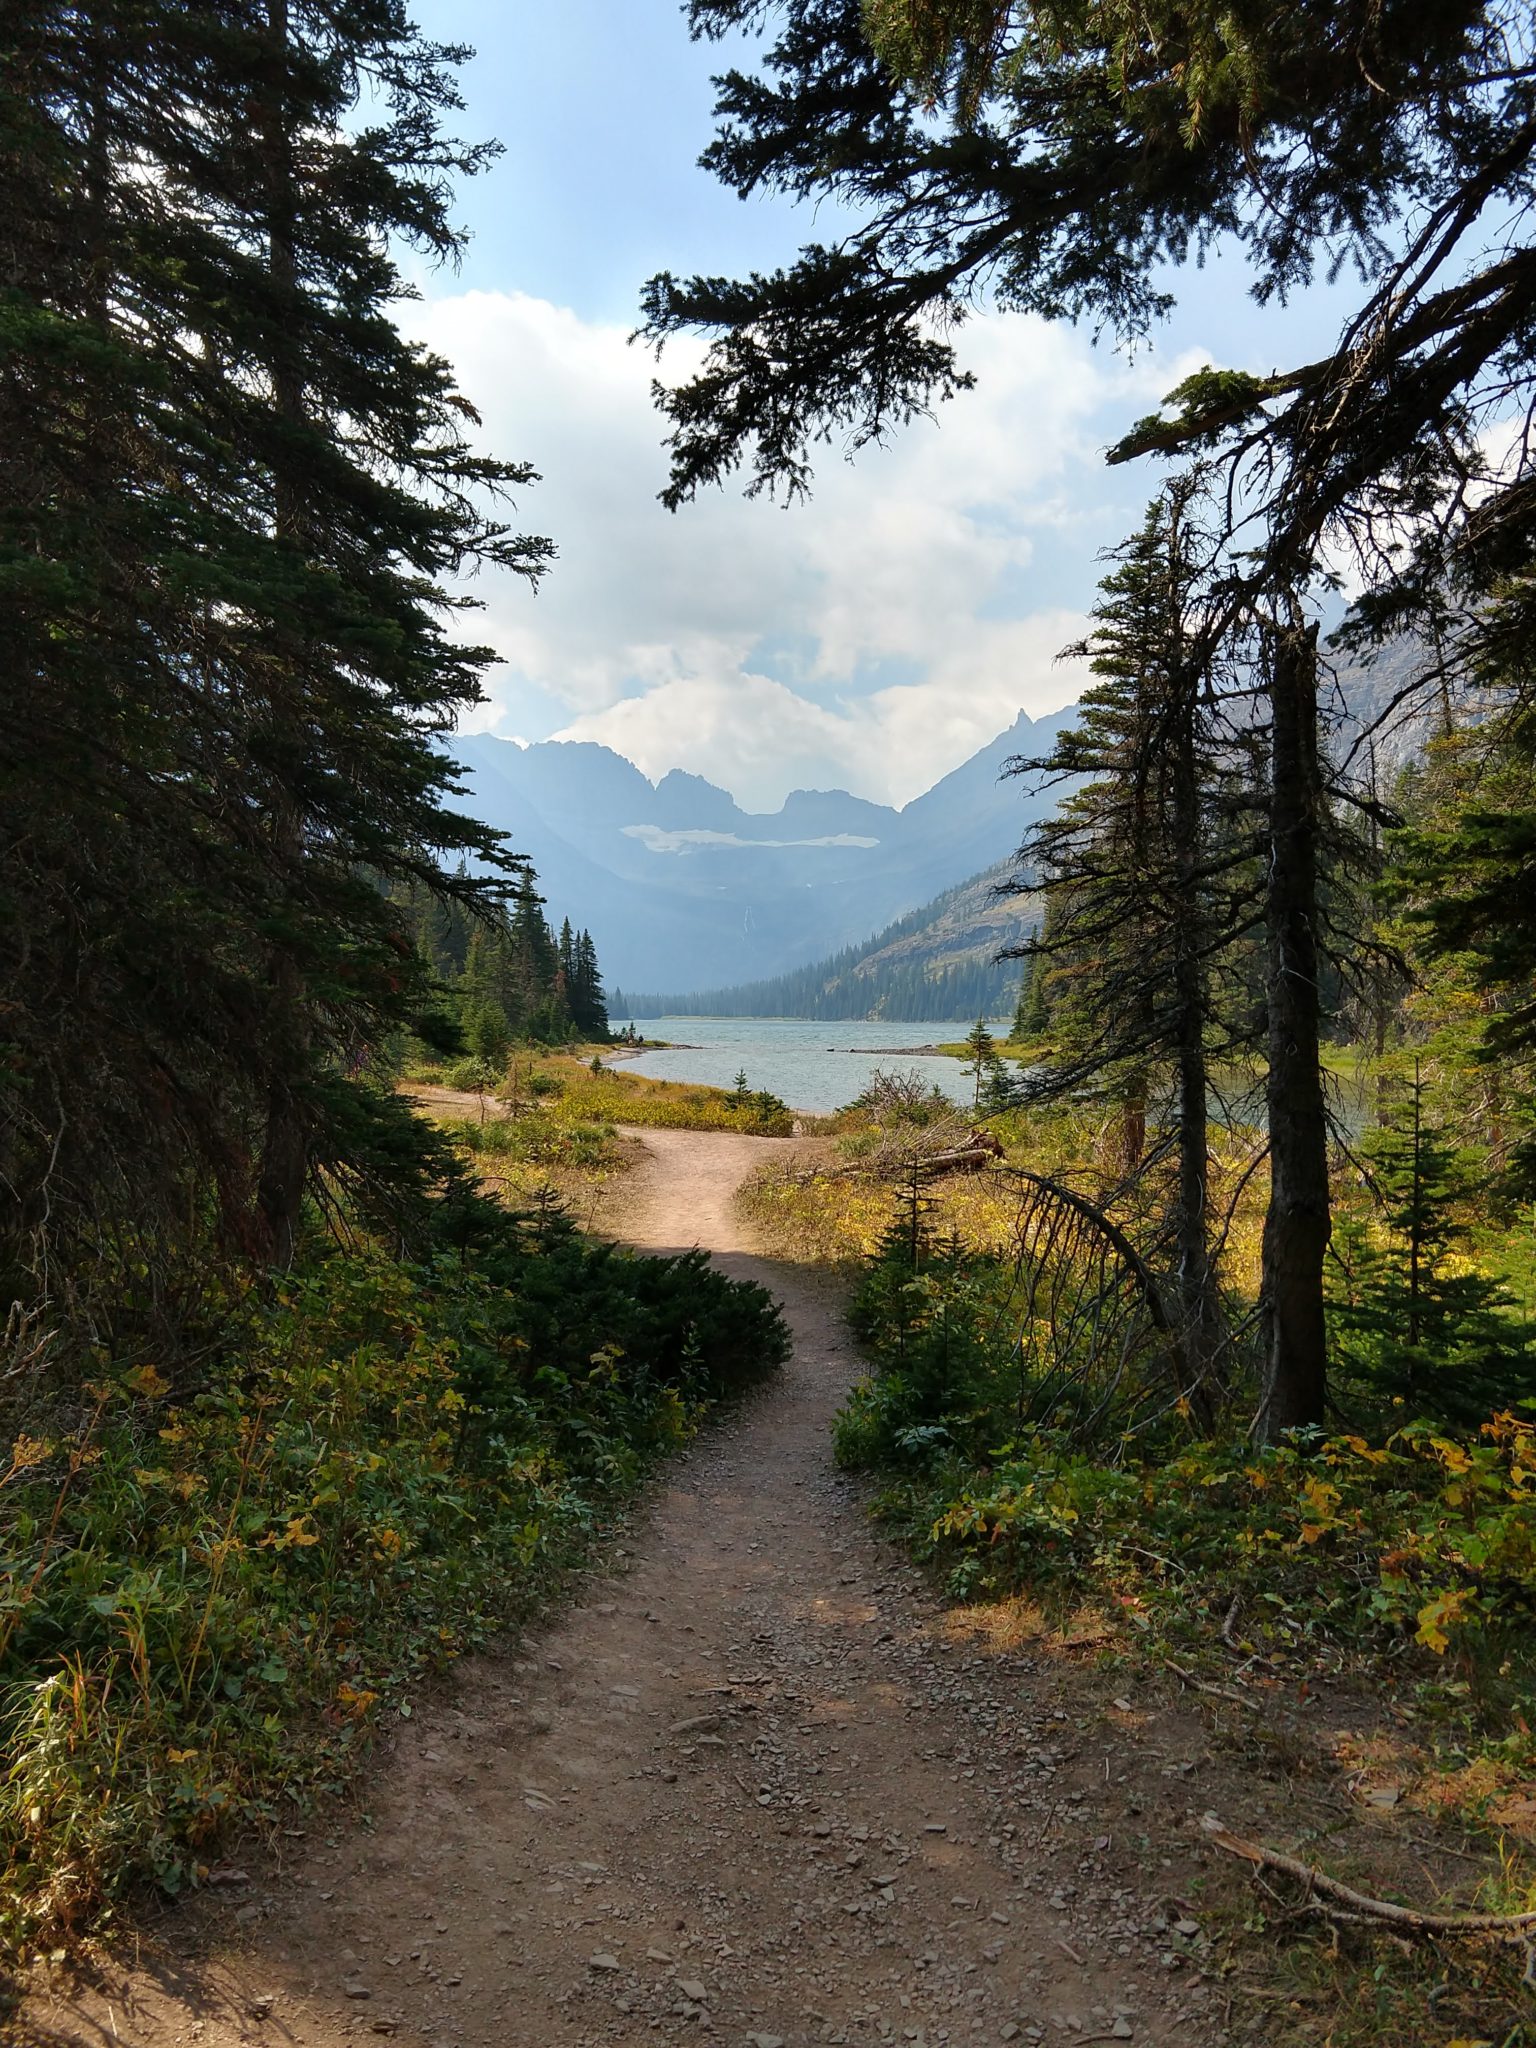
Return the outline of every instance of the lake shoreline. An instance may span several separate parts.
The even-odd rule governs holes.
[[[600,1048],[599,1055],[607,1063],[636,1059],[658,1051],[681,1051],[686,1052],[707,1050],[701,1045],[660,1039]]]
[[[833,1048],[829,1046],[828,1051],[844,1052],[852,1056],[869,1057],[955,1057],[949,1048],[940,1044],[925,1044],[916,1046],[875,1048],[858,1046]]]
[[[968,1102],[972,1093],[952,1052],[920,1036],[912,1021],[677,1017],[634,1018],[635,1031],[646,1034],[643,1046],[620,1045],[603,1055],[615,1063],[622,1052],[627,1070],[657,1079],[714,1086],[731,1093],[744,1073],[748,1092],[771,1094],[803,1116],[831,1115],[863,1095],[878,1073],[909,1072],[957,1102]]]

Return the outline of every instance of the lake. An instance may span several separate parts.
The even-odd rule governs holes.
[[[915,1070],[959,1102],[968,1102],[973,1084],[955,1058],[913,1055],[902,1050],[943,1040],[957,1042],[971,1028],[965,1023],[831,1022],[772,1018],[665,1017],[633,1020],[639,1034],[671,1040],[675,1049],[648,1051],[621,1064],[633,1071],[669,1080],[707,1083],[729,1089],[744,1068],[751,1088],[768,1090],[796,1109],[823,1115],[848,1103],[866,1087],[876,1069]],[[998,1038],[1005,1036],[1009,1020],[997,1020],[991,1027]]]

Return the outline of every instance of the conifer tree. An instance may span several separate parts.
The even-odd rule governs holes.
[[[20,1259],[40,1215],[53,1238],[111,1212],[136,1231],[184,1229],[190,1180],[211,1180],[229,1242],[280,1259],[289,1253],[305,1177],[332,1164],[366,1173],[371,1098],[351,1078],[422,997],[425,976],[380,879],[475,903],[495,895],[499,839],[453,810],[454,770],[439,741],[477,692],[483,654],[454,640],[444,580],[476,557],[532,576],[549,554],[482,508],[532,472],[475,455],[447,366],[400,336],[389,311],[404,289],[393,247],[451,257],[450,184],[485,158],[448,140],[454,53],[423,43],[396,0],[218,0],[218,5],[73,8],[46,1],[7,10],[0,124],[0,230],[16,347],[0,399],[0,587],[12,660],[0,691],[0,772],[10,833],[0,903],[14,960],[0,1147],[22,1193],[10,1249]]]
[[[984,1016],[980,1015],[964,1041],[969,1061],[961,1071],[974,1080],[973,1097],[973,1108],[980,1111],[984,1089],[998,1062],[999,1057],[995,1038],[987,1024]]]
[[[571,998],[573,1018],[581,1030],[591,1038],[606,1039],[610,1028],[602,976],[590,932],[583,928],[576,936],[573,952],[574,965]]]
[[[1033,1043],[1048,1030],[1050,1014],[1046,985],[1046,971],[1043,958],[1031,957],[1026,959],[1019,987],[1010,1035],[1016,1043]]]
[[[1466,1224],[1460,1218],[1477,1199],[1482,1160],[1449,1142],[1426,1118],[1424,1085],[1417,1067],[1397,1114],[1366,1141],[1366,1165],[1380,1212],[1379,1227],[1352,1223],[1338,1234],[1331,1322],[1345,1375],[1404,1405],[1410,1418],[1429,1417],[1475,1428],[1497,1409],[1528,1399],[1536,1386],[1536,1348],[1530,1326],[1522,1327],[1506,1290],[1465,1259]]]
[[[1251,1025],[1232,996],[1232,954],[1260,917],[1256,825],[1243,745],[1221,719],[1212,670],[1218,653],[1204,628],[1215,605],[1206,583],[1212,543],[1197,525],[1198,479],[1186,477],[1163,493],[1104,579],[1086,654],[1096,681],[1083,698],[1079,718],[1046,760],[1011,764],[1070,784],[1058,808],[1034,827],[1020,851],[1018,888],[1040,890],[1048,907],[1040,928],[1019,950],[1034,975],[1051,974],[1051,1065],[1030,1079],[1036,1098],[1076,1094],[1089,1084],[1118,1104],[1117,1176],[1135,1172],[1143,1159],[1149,1093],[1165,1074],[1172,1082],[1178,1187],[1172,1231],[1185,1346],[1199,1381],[1210,1369],[1219,1340],[1208,1171],[1209,1059],[1246,1041]]]

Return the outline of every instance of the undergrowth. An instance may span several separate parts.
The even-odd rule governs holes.
[[[1424,1416],[1393,1389],[1391,1316],[1383,1311],[1369,1372],[1341,1352],[1335,1395],[1348,1421],[1262,1449],[1222,1414],[1205,1435],[1185,1403],[1167,1405],[1154,1425],[1077,1434],[1041,1396],[1064,1363],[1031,1332],[1045,1312],[1016,1250],[1007,1175],[990,1173],[913,1188],[841,1172],[810,1177],[767,1170],[750,1191],[753,1213],[781,1246],[809,1247],[856,1269],[852,1320],[873,1368],[852,1390],[834,1426],[838,1461],[871,1479],[871,1508],[957,1602],[1013,1602],[1032,1625],[1094,1644],[1112,1664],[1177,1665],[1232,1724],[1220,1738],[1259,1768],[1264,1730],[1303,1749],[1320,1778],[1375,1785],[1426,1842],[1440,1875],[1411,1860],[1389,1877],[1358,1866],[1339,1873],[1367,1891],[1407,1887],[1409,1903],[1515,1914],[1536,1908],[1536,1438],[1522,1355],[1507,1353],[1504,1402],[1471,1423]],[[1226,1973],[1263,2018],[1248,2031],[1287,2044],[1527,2043],[1536,2002],[1521,1981],[1519,1944],[1461,1940],[1420,1947],[1317,1919],[1277,1894],[1234,1927]],[[1083,1162],[1084,1131],[1063,1119],[1046,1158],[1025,1126],[1006,1133],[1033,1169]],[[1238,1209],[1232,1270],[1249,1279],[1249,1214]],[[1326,1865],[1341,1852],[1330,1841],[1310,1853]]]
[[[1536,1447],[1536,1423],[1507,1411],[1467,1434],[1403,1415],[1374,1432],[1301,1435],[1259,1450],[1242,1437],[1203,1439],[1176,1413],[1154,1436],[1084,1446],[1067,1431],[1022,1420],[1026,1393],[1007,1309],[1016,1278],[1006,1264],[950,1246],[917,1272],[904,1262],[893,1237],[865,1274],[852,1314],[877,1370],[855,1386],[835,1424],[839,1461],[878,1477],[877,1508],[961,1598],[1027,1593],[1061,1609],[1088,1597],[1112,1606],[1126,1629],[1163,1640],[1209,1642],[1235,1604],[1249,1649],[1277,1679],[1368,1660],[1415,1701],[1464,1733],[1503,1744],[1515,1774],[1536,1763]]]
[[[201,1304],[210,1339],[198,1365],[116,1367],[104,1352],[70,1393],[33,1398],[0,1479],[0,1731],[9,1763],[0,1793],[0,1936],[13,1951],[97,1922],[129,1885],[147,1877],[173,1892],[197,1883],[234,1828],[278,1829],[345,1781],[380,1711],[409,1715],[411,1688],[538,1603],[660,1455],[688,1438],[703,1410],[768,1370],[787,1350],[779,1314],[762,1289],[725,1280],[700,1253],[649,1259],[581,1239],[557,1212],[519,1219],[460,1191],[419,1256],[400,1260],[378,1244],[320,1247],[276,1286]]]
[[[535,1112],[545,1133],[622,1124],[780,1136],[818,1127],[819,1119],[800,1117],[776,1097],[762,1090],[726,1090],[703,1084],[675,1082],[630,1072],[622,1065],[607,1065],[600,1049],[587,1058],[578,1054],[521,1052],[513,1055],[504,1071],[493,1075],[472,1063],[461,1067],[416,1065],[409,1078],[482,1094],[519,1122]]]

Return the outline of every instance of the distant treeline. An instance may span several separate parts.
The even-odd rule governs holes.
[[[688,1015],[793,1017],[821,1020],[957,1021],[1012,1013],[1021,972],[1017,961],[998,962],[980,948],[974,956],[935,958],[933,951],[912,951],[886,959],[879,955],[934,923],[936,911],[951,899],[942,898],[893,923],[870,942],[848,947],[828,959],[777,976],[724,989],[678,994],[614,992],[609,1011],[616,1018]]]
[[[601,975],[591,934],[564,919],[558,937],[547,920],[532,869],[526,869],[510,890],[507,903],[473,913],[422,888],[400,890],[395,898],[440,995],[435,1011],[418,1020],[418,1031],[437,1051],[466,1051],[495,1065],[504,1062],[510,1044],[519,1039],[555,1044],[575,1038],[607,1039],[608,1017]]]

